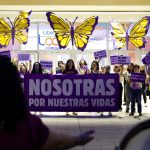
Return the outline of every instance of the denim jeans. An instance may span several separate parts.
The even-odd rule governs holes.
[[[137,100],[138,109],[138,113],[141,113],[142,112],[141,99],[141,89],[132,89],[131,87],[131,113],[134,113],[135,111],[135,103]]]
[[[129,109],[131,98],[131,89],[130,84],[126,83],[125,88],[126,102],[126,110],[130,111],[129,110]]]

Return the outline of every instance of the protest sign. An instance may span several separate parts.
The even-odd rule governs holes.
[[[126,56],[120,55],[121,56],[117,55],[119,56],[115,55],[114,56],[110,56],[111,65],[119,64],[126,65],[131,63],[131,61],[130,56]]]
[[[146,79],[146,74],[142,73],[131,73],[131,81],[134,82],[140,82],[144,83]]]
[[[40,61],[40,63],[42,66],[42,68],[49,69],[51,69],[53,65],[53,62],[51,61]]]
[[[149,65],[150,63],[150,51],[142,60],[143,64]]]
[[[95,59],[99,59],[107,57],[106,52],[106,50],[104,50],[100,51],[94,52],[94,55]]]
[[[22,54],[18,54],[18,60],[21,61],[30,61],[31,60],[30,55],[31,54],[26,54],[20,53]]]

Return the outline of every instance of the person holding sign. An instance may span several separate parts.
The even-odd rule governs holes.
[[[135,110],[135,102],[137,101],[138,106],[138,110],[139,116],[142,116],[142,112],[141,99],[141,95],[142,83],[141,82],[137,82],[131,81],[130,85],[131,89],[131,113],[128,115],[133,116],[134,116]],[[138,65],[134,65],[133,70],[134,73],[140,73],[140,66]]]
[[[87,62],[83,59],[82,58],[79,62],[79,65],[78,70],[79,74],[85,75],[83,74],[88,74],[89,72],[87,65]]]
[[[43,72],[41,64],[39,62],[35,62],[33,65],[33,70],[32,68],[31,74],[43,74]],[[41,114],[43,113],[39,112],[39,115],[43,115]],[[38,113],[38,112],[35,112],[36,116]]]
[[[130,104],[131,98],[131,92],[130,81],[131,73],[133,72],[133,68],[134,64],[132,63],[128,65],[127,70],[125,73],[125,77],[124,75],[126,83],[125,84],[125,88],[124,86],[125,90],[126,104],[126,113],[129,113]]]
[[[144,81],[142,84],[142,93],[145,107],[147,107],[147,103],[146,90],[146,83]],[[146,77],[146,75],[145,66],[143,65],[141,66],[140,67],[140,73],[141,73],[145,74]]]
[[[75,67],[74,61],[72,59],[68,59],[70,60],[67,60],[65,67],[65,71],[64,69],[63,74],[78,74],[78,72]]]
[[[118,107],[119,111],[122,111],[122,94],[123,88],[122,84],[123,78],[123,68],[121,66],[117,65],[115,65],[114,68],[114,73],[120,74],[119,75],[120,79],[119,90],[119,99],[118,104],[119,102]]]
[[[41,64],[39,62],[35,62],[33,65],[33,70],[32,68],[31,74],[42,74],[43,73]]]
[[[98,61],[94,60],[91,65],[91,68],[90,73],[97,74],[101,73],[100,72],[99,67],[99,65]]]
[[[63,74],[78,74],[78,72],[75,67],[74,61],[72,59],[68,59],[70,60],[67,60],[66,64],[65,69],[63,72]],[[75,112],[71,113],[74,115],[79,115]],[[69,112],[66,112],[67,117],[69,114]]]
[[[26,101],[20,83],[19,75],[15,66],[10,62],[9,58],[3,57],[5,56],[0,56],[0,71],[1,69],[0,78],[0,92],[1,90],[0,97],[0,140],[0,149],[3,150],[54,150],[59,149],[63,150],[71,148],[75,146],[84,145],[94,139],[93,135],[91,135],[95,132],[92,130],[83,133],[76,136],[57,134],[54,132],[48,129],[49,128],[45,125],[44,125],[40,118],[34,115],[30,114],[29,110],[28,112]]]

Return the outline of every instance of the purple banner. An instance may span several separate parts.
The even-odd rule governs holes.
[[[119,56],[115,55],[116,56],[110,56],[111,65],[118,64],[124,64],[125,65],[126,64],[130,64],[131,62],[130,56],[122,56],[124,55]]]
[[[145,64],[149,65],[150,63],[150,51],[142,60],[143,64]]]
[[[140,73],[131,73],[131,81],[134,82],[143,82],[144,83],[146,79],[146,74]]]
[[[30,55],[31,54],[18,54],[18,60],[21,61],[30,61],[31,60]]]
[[[53,64],[53,62],[51,61],[40,61],[40,63],[42,66],[42,68],[48,69],[52,68]]]
[[[11,58],[10,51],[2,51],[1,53],[0,51],[0,55],[3,56],[8,56],[6,57]]]
[[[30,74],[25,76],[25,94],[28,104],[29,110],[32,111],[43,111],[50,112],[48,111],[70,112],[68,111],[75,112],[89,112],[110,111],[118,111],[118,97],[119,75],[117,74],[109,74],[105,75],[101,74],[94,75],[96,74],[82,75],[52,75],[42,74],[36,75]]]
[[[94,52],[94,55],[95,59],[99,59],[107,57],[106,52],[106,50],[101,50],[103,51]]]

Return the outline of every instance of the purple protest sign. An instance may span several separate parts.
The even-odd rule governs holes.
[[[100,51],[94,52],[94,55],[95,59],[99,59],[107,57],[106,52],[106,50],[104,50]]]
[[[118,56],[110,56],[110,59],[111,65],[118,64]]]
[[[145,64],[149,65],[150,63],[150,51],[142,60],[143,64]]]
[[[53,64],[53,62],[51,61],[40,61],[40,63],[42,66],[42,68],[48,69],[52,68]]]
[[[110,56],[111,65],[118,64],[125,64],[123,65],[128,64],[132,63],[131,62],[130,59],[131,61],[130,56],[126,56],[120,55],[121,56],[114,55],[116,56]]]
[[[146,74],[140,73],[131,73],[131,81],[134,82],[140,82],[144,83],[146,79]]]
[[[125,64],[123,65],[127,64],[130,64],[131,62],[130,56],[118,56],[118,64]]]
[[[39,74],[35,75],[31,74],[29,74],[25,76],[25,95],[27,100],[28,106],[30,111],[51,111],[66,112],[70,111],[81,112],[89,112],[110,111],[118,111],[118,107],[119,75],[117,74],[106,74],[108,75],[100,74],[78,75],[55,75]]]
[[[31,60],[30,55],[31,54],[18,54],[18,60],[21,61],[30,61]]]
[[[11,58],[10,51],[2,51],[1,53],[0,51],[0,55],[3,56],[8,56],[6,57]]]

